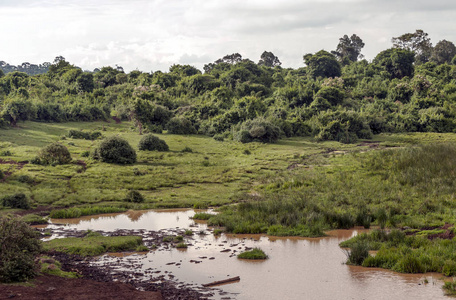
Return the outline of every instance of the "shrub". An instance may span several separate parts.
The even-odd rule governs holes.
[[[58,143],[54,143],[42,148],[34,162],[35,163],[46,165],[51,165],[66,164],[71,162],[71,156],[69,150],[65,146]]]
[[[99,131],[89,132],[85,132],[78,130],[70,130],[68,134],[68,136],[69,138],[78,139],[95,140],[101,137],[102,137],[102,135]]]
[[[347,263],[355,265],[362,265],[363,261],[369,256],[368,249],[368,244],[365,242],[362,241],[355,243],[348,252],[348,261]]]
[[[169,147],[164,140],[161,139],[151,134],[148,134],[143,137],[140,141],[138,146],[139,150],[158,151],[169,151]]]
[[[139,203],[144,202],[144,198],[141,193],[135,190],[130,190],[127,194],[126,201],[129,202]]]
[[[264,251],[259,248],[254,248],[254,249],[242,253],[237,256],[238,258],[245,259],[267,259],[268,257],[264,252]]]
[[[84,151],[81,153],[81,157],[89,157],[90,155],[90,151],[86,151],[88,150]]]
[[[175,134],[196,134],[196,130],[193,125],[188,119],[180,117],[174,117],[167,123],[167,127],[168,133]]]
[[[5,173],[4,175],[3,171],[0,170],[0,180],[3,180],[5,177]]]
[[[5,206],[13,208],[26,209],[30,208],[30,205],[28,200],[25,194],[21,193],[17,193],[9,196],[5,196],[2,198],[2,202],[3,206]]]
[[[191,148],[187,146],[185,147],[180,151],[182,152],[186,153],[185,152],[189,153],[193,152],[192,148]]]
[[[262,118],[257,118],[253,120],[248,120],[243,123],[239,131],[235,135],[234,139],[243,143],[247,143],[253,141],[257,141],[267,143],[272,143],[278,140],[280,136],[280,129],[276,126],[270,122]]]
[[[25,281],[34,277],[37,273],[36,266],[34,262],[35,256],[41,251],[41,244],[37,236],[38,234],[24,222],[10,216],[0,216],[0,282],[10,282]]]
[[[22,183],[29,183],[29,184],[34,182],[33,178],[28,175],[20,175],[17,177],[17,181],[21,182]]]
[[[130,145],[127,141],[117,136],[112,136],[103,140],[95,150],[94,154],[94,158],[103,161],[101,162],[124,164],[131,164],[136,162],[136,153],[134,149]]]

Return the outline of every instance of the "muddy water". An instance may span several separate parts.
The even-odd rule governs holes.
[[[449,299],[443,295],[441,276],[437,274],[404,275],[385,270],[350,266],[343,264],[346,259],[345,253],[337,244],[359,233],[360,229],[331,231],[329,237],[313,239],[293,238],[277,238],[258,235],[223,235],[215,238],[205,224],[196,224],[188,218],[195,213],[191,210],[183,211],[159,211],[139,212],[65,220],[51,220],[55,223],[68,223],[67,228],[82,230],[88,229],[110,231],[117,229],[135,229],[156,230],[177,228],[190,228],[196,233],[185,241],[191,244],[187,250],[151,251],[147,253],[124,257],[106,255],[100,258],[100,264],[119,263],[121,269],[133,268],[135,272],[144,273],[146,278],[162,274],[167,279],[199,287],[203,284],[240,275],[241,281],[212,288],[213,299],[394,299]],[[260,247],[271,257],[264,261],[249,261],[236,259],[236,255],[248,247]],[[199,235],[203,230],[208,235]]]

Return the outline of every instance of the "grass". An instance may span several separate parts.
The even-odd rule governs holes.
[[[82,256],[96,256],[108,252],[131,251],[135,251],[142,243],[142,237],[138,236],[119,236],[111,237],[101,236],[96,234],[82,238],[74,238],[74,237],[58,239],[54,239],[43,243],[43,247],[44,251],[56,251],[71,254],[76,254]]]
[[[79,207],[64,209],[53,210],[49,213],[51,218],[77,218],[83,216],[99,214],[108,213],[112,213],[125,212],[127,209],[119,207],[110,207],[112,206],[106,207],[94,206],[92,207]]]
[[[227,232],[240,233],[264,233],[281,236],[322,236],[325,230],[341,228],[350,228],[356,225],[368,228],[373,224],[381,228],[403,226],[418,228],[456,223],[454,196],[456,192],[456,143],[433,143],[419,146],[415,145],[388,150],[372,151],[365,153],[353,152],[342,155],[321,154],[316,157],[306,156],[299,164],[308,165],[317,160],[324,162],[305,169],[299,168],[284,171],[276,175],[266,175],[258,179],[255,193],[245,194],[238,205],[221,209],[219,214],[208,218],[208,224],[225,227]],[[422,231],[423,235],[435,234],[440,232]]]
[[[24,215],[21,219],[23,219],[21,220],[31,225],[47,224],[48,222],[48,220],[47,219],[35,214],[26,214],[28,215]]]
[[[446,276],[456,276],[456,258],[454,254],[456,250],[456,240],[452,239],[437,239],[429,240],[423,235],[407,235],[399,230],[393,230],[389,233],[380,230],[376,230],[368,234],[364,233],[342,243],[341,246],[351,248],[351,252],[357,252],[359,248],[363,247],[364,251],[362,256],[358,255],[359,260],[351,261],[349,256],[349,262],[367,267],[376,267],[388,269],[403,273],[413,273],[436,272],[441,273]],[[366,250],[378,250],[375,256],[367,255]]]
[[[221,143],[209,137],[192,135],[188,136],[156,134],[169,145],[171,151],[164,153],[139,151],[137,147],[142,136],[132,129],[132,123],[126,122],[120,124],[101,122],[46,123],[24,122],[16,128],[0,129],[0,151],[7,155],[0,158],[12,162],[31,161],[40,149],[53,142],[60,142],[69,149],[73,162],[67,165],[51,166],[34,165],[29,163],[21,166],[12,163],[0,164],[0,170],[9,174],[6,179],[0,186],[0,195],[8,195],[22,192],[28,196],[33,207],[44,205],[69,208],[83,206],[124,206],[128,190],[138,190],[146,199],[140,208],[168,208],[187,207],[204,208],[238,202],[238,195],[248,192],[260,177],[284,170],[298,157],[317,154],[329,147],[339,147],[343,149],[353,147],[334,142],[316,143],[310,138],[297,138],[282,140],[275,144],[250,143],[245,145],[240,143],[227,140]],[[104,127],[103,136],[118,135],[125,139],[137,150],[138,162],[132,165],[124,166],[93,161],[85,155],[94,149],[99,141],[67,138],[61,139],[71,130],[88,132],[99,131]]]
[[[241,259],[262,260],[267,259],[268,257],[264,252],[264,251],[259,248],[254,248],[254,249],[240,253],[237,257]]]
[[[50,257],[43,255],[38,258],[38,261],[40,265],[40,273],[67,278],[78,278],[79,276],[78,274],[74,272],[70,272],[62,271],[60,262]]]

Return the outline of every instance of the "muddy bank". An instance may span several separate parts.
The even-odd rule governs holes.
[[[172,299],[190,299],[188,298],[169,298],[163,297],[159,291],[155,292],[151,291],[139,291],[133,286],[129,284],[117,282],[102,282],[86,279],[69,279],[48,275],[36,277],[33,281],[33,286],[13,285],[0,285],[0,299],[22,299],[26,300],[41,299],[59,300],[63,299],[68,300],[93,299],[105,300],[116,299],[131,299],[138,300],[147,299],[151,300]]]
[[[122,268],[121,260],[114,260],[108,263],[100,263],[100,257],[82,257],[53,251],[45,254],[52,257],[60,262],[62,266],[62,270],[67,271],[75,272],[85,279],[89,279],[97,282],[112,283],[114,282],[125,283],[139,291],[154,292],[158,293],[163,296],[163,299],[208,299],[207,297],[213,295],[209,292],[204,294],[185,284],[185,283],[168,280],[175,277],[168,271],[162,272],[157,270],[144,272],[137,268]],[[103,235],[108,236],[115,236],[138,235],[143,236],[144,244],[150,249],[156,249],[153,251],[167,251],[174,247],[173,242],[166,242],[166,237],[182,234],[181,230],[176,229],[174,230],[154,231],[136,230],[119,230],[111,232],[96,231]],[[38,229],[42,232],[47,232],[44,236],[63,237],[84,237],[88,232],[74,230],[68,231],[63,228],[58,227],[56,228]]]

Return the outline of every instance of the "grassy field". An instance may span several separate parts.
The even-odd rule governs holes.
[[[119,206],[129,208],[197,207],[218,206],[238,201],[246,194],[255,195],[274,190],[282,190],[304,175],[317,173],[325,177],[330,173],[334,176],[359,176],[349,173],[359,166],[363,152],[383,147],[394,147],[424,143],[432,143],[456,140],[456,136],[452,134],[434,134],[428,133],[379,135],[374,138],[374,143],[343,144],[336,142],[316,142],[310,138],[300,138],[284,139],[274,144],[250,143],[246,144],[230,141],[221,142],[205,136],[185,136],[166,134],[157,135],[169,145],[170,152],[138,151],[137,146],[141,137],[129,122],[119,124],[103,122],[53,123],[24,122],[16,128],[0,130],[0,170],[7,174],[6,178],[0,185],[0,196],[23,192],[31,199],[32,206],[47,205],[58,207],[91,206]],[[86,132],[101,131],[104,136],[118,135],[126,139],[138,152],[138,162],[132,165],[121,165],[102,163],[83,156],[84,152],[93,150],[99,142],[65,137],[71,129],[82,130]],[[41,148],[57,140],[68,148],[74,162],[66,165],[50,166],[10,163],[32,160]],[[132,189],[140,191],[146,200],[142,205],[124,202],[127,192]],[[188,146],[193,152],[180,152]],[[346,180],[341,177],[339,181],[343,186]],[[353,182],[360,179],[352,177]]]
[[[236,201],[239,194],[249,192],[261,176],[277,174],[307,156],[329,151],[334,148],[348,150],[356,147],[333,142],[317,143],[308,138],[282,140],[275,144],[263,144],[257,143],[243,144],[231,141],[220,142],[205,136],[184,136],[167,134],[157,135],[169,145],[170,152],[158,152],[138,151],[137,145],[142,136],[133,129],[131,123],[116,124],[103,122],[83,123],[42,123],[26,122],[19,124],[18,128],[4,129],[0,130],[0,157],[3,161],[0,168],[8,176],[0,185],[0,195],[6,195],[23,192],[31,199],[32,206],[47,205],[58,207],[69,207],[85,205],[118,205],[129,206],[124,201],[127,191],[133,189],[140,191],[146,200],[139,208],[170,207],[195,207],[218,206]],[[138,162],[133,165],[121,165],[101,163],[82,156],[84,152],[93,150],[99,141],[73,139],[66,137],[70,129],[82,130],[89,132],[97,130],[102,132],[103,136],[119,135],[127,140],[138,152]],[[45,166],[30,164],[18,165],[7,162],[19,162],[32,160],[41,148],[57,140],[68,148],[73,158],[73,164],[54,166]],[[180,152],[186,147],[192,148],[192,152]]]

